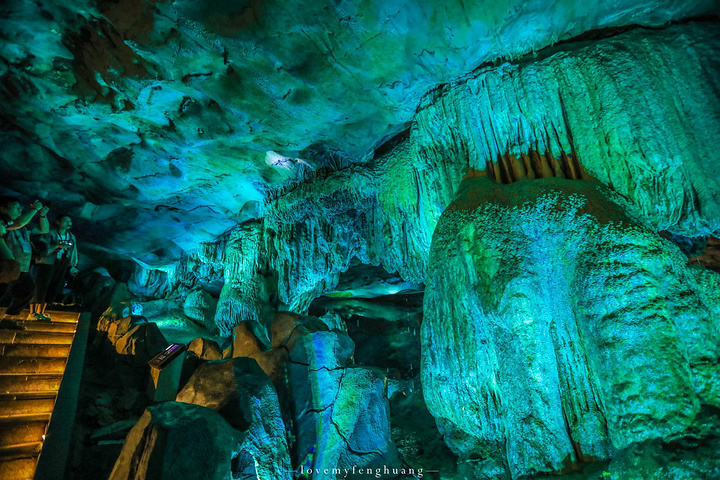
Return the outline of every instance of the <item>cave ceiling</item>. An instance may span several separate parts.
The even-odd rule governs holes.
[[[487,63],[517,60],[592,30],[630,26],[659,27],[673,21],[717,12],[717,1],[522,1],[466,2],[461,0],[416,2],[377,0],[344,1],[214,0],[147,1],[143,0],[51,1],[8,0],[0,9],[0,108],[3,125],[1,157],[3,185],[11,193],[51,200],[55,209],[72,212],[87,252],[113,252],[158,265],[215,238],[243,220],[263,215],[263,202],[272,192],[321,172],[368,162],[385,142],[407,129],[424,94]]]

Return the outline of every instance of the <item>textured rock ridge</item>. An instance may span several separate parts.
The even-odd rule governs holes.
[[[228,335],[240,321],[258,321],[258,305],[271,306],[275,300],[290,311],[305,312],[313,299],[337,286],[340,273],[346,271],[355,259],[365,264],[380,265],[388,272],[397,273],[406,281],[423,282],[432,231],[445,203],[442,197],[452,193],[451,181],[444,172],[425,169],[423,165],[415,165],[408,156],[407,141],[401,141],[396,148],[372,162],[366,168],[350,167],[278,195],[267,205],[265,219],[245,223],[232,233],[225,258],[226,266],[226,283],[219,301],[216,322],[224,334]],[[268,270],[277,272],[276,279],[270,278]]]
[[[540,471],[561,470],[567,463],[611,457],[613,451],[637,442],[676,435],[692,425],[701,405],[719,405],[718,380],[720,376],[718,275],[706,270],[686,267],[687,260],[677,247],[652,232],[634,215],[630,216],[616,202],[623,200],[596,182],[547,179],[500,186],[483,177],[465,180],[457,197],[443,215],[433,236],[424,303],[422,375],[425,399],[450,447],[464,458],[474,458],[476,476],[489,478],[507,470],[514,478]]]

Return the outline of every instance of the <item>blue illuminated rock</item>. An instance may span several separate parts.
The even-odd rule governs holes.
[[[352,365],[353,343],[346,334],[334,331],[310,331],[301,326],[292,342],[288,367],[288,380],[294,415],[295,450],[298,460],[298,469],[330,470],[358,467],[365,468],[399,467],[400,463],[394,443],[390,434],[389,409],[383,379],[372,370]],[[319,478],[344,478],[340,475]]]
[[[449,446],[462,457],[472,458],[479,478],[503,472],[505,464],[513,478],[541,471],[560,470],[570,462],[609,458],[614,451],[638,442],[677,435],[692,426],[702,405],[720,405],[720,331],[717,320],[720,309],[720,276],[707,270],[686,266],[687,259],[678,248],[646,227],[639,212],[619,206],[626,201],[595,182],[545,179],[500,185],[481,177],[465,180],[455,201],[445,211],[434,234],[424,303],[422,380],[426,402]]]
[[[236,323],[260,317],[257,310],[269,296],[267,278],[257,274],[268,266],[277,273],[277,299],[291,310],[304,313],[313,299],[336,288],[341,274],[357,263],[378,266],[408,282],[425,282],[431,238],[437,222],[465,175],[499,172],[503,159],[515,159],[519,171],[506,173],[516,180],[546,177],[595,177],[631,200],[650,227],[694,237],[720,232],[720,171],[713,145],[720,144],[720,101],[714,93],[718,77],[710,74],[720,58],[720,31],[711,25],[687,24],[652,33],[639,29],[586,45],[559,47],[534,61],[483,68],[425,95],[407,135],[391,140],[385,152],[362,166],[350,165],[328,174],[308,176],[308,181],[272,191],[265,202],[263,222],[252,221],[233,231],[233,240],[248,256],[226,262],[233,286],[225,292],[216,321],[228,335]],[[652,118],[672,119],[657,127]]]

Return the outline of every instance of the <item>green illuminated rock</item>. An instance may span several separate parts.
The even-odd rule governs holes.
[[[720,34],[712,26],[692,24],[655,32],[634,30],[612,38],[547,54],[535,61],[487,67],[432,92],[424,98],[407,135],[391,141],[386,152],[362,166],[347,166],[325,175],[310,175],[306,182],[272,191],[265,203],[263,226],[252,220],[236,231],[245,251],[262,252],[262,265],[248,269],[247,259],[227,260],[228,271],[236,272],[231,283],[245,286],[219,303],[245,305],[244,309],[220,309],[216,321],[227,333],[240,321],[257,319],[259,306],[251,307],[254,292],[268,290],[257,271],[268,265],[277,273],[277,298],[291,311],[304,312],[313,299],[336,288],[339,276],[355,262],[379,266],[409,282],[422,283],[426,275],[430,240],[441,213],[451,201],[464,175],[481,173],[503,156],[541,154],[556,158],[571,156],[583,169],[631,200],[650,227],[693,237],[720,232],[720,167],[713,149],[720,141],[720,105],[718,77],[709,74],[720,59]],[[568,176],[561,167],[544,173],[556,177]]]
[[[629,213],[617,204],[623,200],[596,182],[544,179],[501,186],[482,178],[465,180],[456,199],[444,213],[433,236],[424,303],[422,379],[426,401],[450,447],[462,457],[485,460],[476,464],[478,476],[505,464],[513,478],[541,471],[561,470],[566,463],[611,457],[613,451],[637,442],[676,435],[692,425],[701,405],[720,406],[719,292],[720,276],[709,271],[686,266],[687,259],[677,248],[645,226],[635,212]]]

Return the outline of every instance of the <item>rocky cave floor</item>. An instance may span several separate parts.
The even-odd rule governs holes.
[[[404,466],[425,470],[422,477],[403,476],[398,478],[473,479],[472,457],[459,462],[457,456],[447,448],[434,419],[426,407],[419,377],[420,349],[419,327],[422,321],[422,293],[401,294],[371,299],[321,297],[312,303],[309,313],[319,318],[333,316],[355,344],[353,363],[385,374],[385,389],[389,400],[390,432]],[[108,478],[122,450],[128,432],[153,402],[149,401],[145,391],[150,380],[144,350],[152,349],[153,338],[148,334],[131,349],[133,356],[118,355],[116,350],[108,347],[106,332],[98,331],[98,308],[96,303],[94,318],[82,382],[79,405],[66,478],[73,480],[94,480]],[[683,479],[712,479],[713,460],[720,447],[720,410],[705,406],[696,427],[669,441],[648,441],[620,452],[615,458],[630,472],[628,478],[636,478],[644,472],[652,479],[660,467],[678,475],[662,478]],[[560,472],[518,477],[527,480],[547,480],[558,478],[569,480],[602,480],[610,478],[609,460],[597,460],[579,455],[582,461],[570,463]],[[184,363],[180,389],[188,382],[193,372],[205,361],[193,353],[189,353]],[[257,478],[253,470],[250,477],[238,470],[232,478]],[[231,345],[226,342],[217,346],[229,350]],[[171,336],[178,334],[173,328],[166,332]],[[289,441],[291,452],[294,445]]]
[[[308,313],[319,318],[329,313],[336,315],[344,324],[344,328],[355,344],[353,363],[385,372],[390,410],[391,435],[405,464],[428,471],[435,470],[443,473],[443,478],[457,470],[457,457],[446,446],[423,400],[419,374],[420,356],[419,326],[422,320],[422,293],[401,294],[371,299],[357,299],[322,297],[313,302]],[[89,344],[89,352],[86,358],[78,415],[73,436],[72,452],[67,478],[75,480],[94,480],[108,477],[122,449],[128,431],[152,403],[146,396],[145,387],[149,381],[149,373],[146,368],[103,347],[105,336],[93,328]],[[184,365],[180,389],[186,384],[198,363],[198,356],[190,354]],[[174,327],[164,330],[166,338],[183,339]],[[426,473],[424,478],[441,478],[438,473]],[[221,339],[205,334],[212,339]]]

